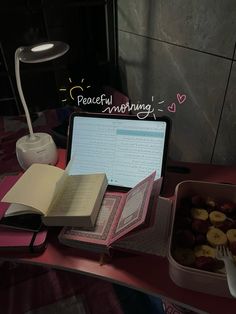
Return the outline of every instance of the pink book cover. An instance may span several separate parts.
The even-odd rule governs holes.
[[[59,236],[60,242],[69,245],[87,248],[104,247],[111,247],[114,242],[124,236],[144,223],[146,218],[151,194],[155,176],[155,172],[149,176],[138,184],[127,193],[111,192],[106,192],[103,201],[97,220],[95,228],[93,231],[88,231],[73,227],[67,227],[63,228]]]
[[[0,250],[28,251],[33,252],[37,252],[45,247],[46,242],[47,230],[43,230],[38,232],[29,231],[13,229],[5,227],[0,227]],[[15,176],[7,176],[3,178],[0,182],[0,200],[7,192],[16,182],[21,175]],[[3,217],[9,205],[8,203],[0,202],[0,219]]]

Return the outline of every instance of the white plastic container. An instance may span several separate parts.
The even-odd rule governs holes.
[[[176,210],[180,204],[180,200],[184,198],[199,195],[203,197],[212,197],[216,199],[225,199],[230,200],[236,203],[236,185],[221,184],[208,182],[196,181],[183,181],[176,186],[175,193],[175,200],[172,209],[172,218],[171,229],[168,253],[169,267],[169,273],[171,278],[175,284],[181,287],[196,291],[224,297],[232,297],[229,291],[227,282],[226,275],[197,269],[181,265],[171,256],[171,251],[173,232]]]

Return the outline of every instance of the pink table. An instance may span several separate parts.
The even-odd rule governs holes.
[[[111,260],[107,264],[100,265],[99,260],[99,256],[96,254],[63,246],[58,243],[57,236],[59,229],[55,228],[49,230],[48,244],[46,249],[41,255],[35,256],[10,255],[6,253],[1,253],[0,257],[17,260],[21,262],[42,265],[46,265],[54,268],[61,269],[84,274],[90,276],[96,277],[133,288],[150,294],[163,297],[179,304],[186,304],[188,307],[198,309],[205,312],[217,314],[226,313],[234,313],[236,308],[236,299],[218,297],[192,291],[178,287],[171,281],[168,271],[168,260],[160,257],[148,255],[138,255],[120,252],[116,252]],[[236,183],[236,167],[229,167],[205,165],[201,164],[177,163],[174,165],[189,167],[190,173],[178,173],[168,172],[165,180],[164,191],[165,196],[171,196],[177,183],[181,181],[190,179],[220,182]],[[60,150],[60,162],[57,164],[63,168],[65,160],[65,152]]]

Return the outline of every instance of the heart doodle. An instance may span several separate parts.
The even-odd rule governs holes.
[[[171,112],[175,113],[176,111],[176,105],[177,104],[173,103],[167,107],[168,111]]]
[[[186,99],[186,95],[184,94],[182,94],[182,95],[178,93],[176,96],[177,96],[177,99],[179,103],[180,104],[184,103]]]

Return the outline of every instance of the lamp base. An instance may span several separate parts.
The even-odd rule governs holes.
[[[34,163],[39,163],[55,165],[57,161],[58,157],[57,149],[55,144],[52,138],[49,134],[45,133],[34,133],[34,137],[30,137],[30,135],[26,135],[19,139],[16,143],[16,153],[18,161],[21,167],[25,170]]]

